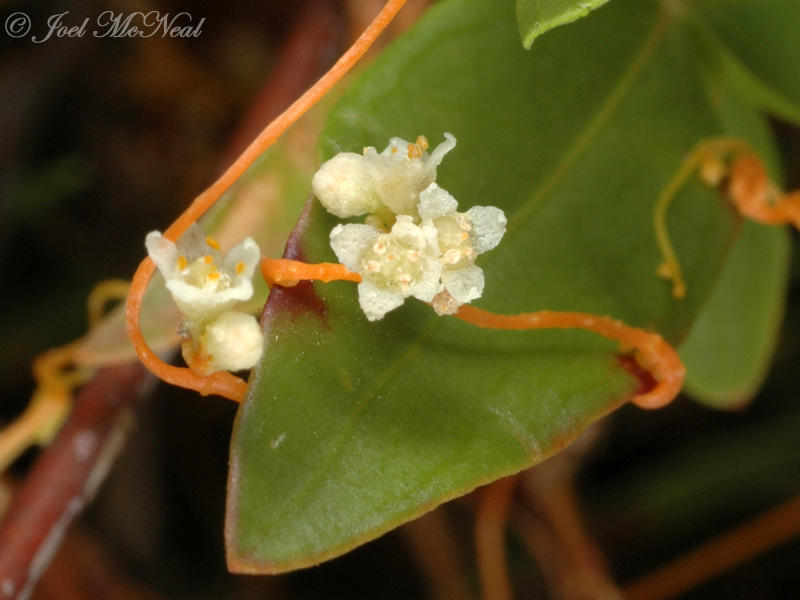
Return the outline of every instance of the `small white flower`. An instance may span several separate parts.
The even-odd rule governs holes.
[[[331,245],[339,260],[349,269],[362,274],[362,282],[358,285],[360,306],[369,320],[378,320],[391,310],[401,305],[407,297],[412,296],[429,303],[441,289],[440,277],[441,267],[435,245],[436,232],[432,227],[415,225],[411,216],[398,216],[390,232],[386,233],[372,226],[356,224],[338,225],[332,230],[330,237]]]
[[[481,297],[484,287],[484,273],[475,263],[477,256],[494,248],[505,233],[507,221],[502,211],[495,207],[473,207],[463,214],[457,211],[458,201],[435,183],[436,169],[446,154],[456,146],[456,140],[450,133],[444,133],[446,140],[429,154],[427,140],[421,136],[413,143],[394,137],[380,154],[372,147],[365,148],[363,156],[350,153],[342,153],[323,164],[315,175],[312,185],[316,195],[329,212],[343,218],[367,214],[364,224],[337,225],[330,234],[331,247],[345,267],[363,276],[359,287],[359,304],[369,320],[378,320],[411,296],[431,303],[438,314],[454,314],[461,305]]]
[[[312,189],[314,194],[328,211],[341,218],[345,218],[378,211],[382,207],[375,188],[375,172],[362,155],[347,152],[338,154],[322,164],[312,178]]]
[[[233,310],[236,304],[250,299],[253,294],[252,278],[260,257],[260,251],[256,243],[249,237],[229,251],[224,258],[220,255],[218,242],[205,234],[199,226],[193,224],[176,244],[157,231],[149,232],[145,241],[148,253],[164,277],[166,286],[185,318],[181,328],[183,332],[182,353],[188,364],[198,372],[209,374],[222,370],[238,370],[250,368],[259,360],[263,347],[263,335],[256,319],[251,315]]]
[[[491,206],[478,206],[470,208],[465,214],[457,212],[458,203],[449,193],[435,183],[431,183],[420,195],[418,210],[423,226],[433,227],[436,232],[436,243],[442,265],[441,279],[445,295],[441,295],[433,304],[437,314],[454,314],[460,305],[473,301],[482,295],[484,287],[484,275],[482,269],[474,264],[477,256],[496,247],[505,232],[507,220],[502,210]]]
[[[391,138],[389,145],[379,154],[373,147],[365,148],[363,155],[352,153],[341,153],[322,164],[312,179],[312,188],[315,195],[329,212],[341,218],[346,218],[370,213],[379,215],[387,211],[394,215],[415,215],[420,192],[435,180],[437,167],[447,153],[455,147],[457,141],[450,133],[444,133],[445,140],[428,155],[428,141],[421,135],[414,143],[398,138]]]
[[[256,243],[249,237],[233,248],[222,259],[217,241],[206,236],[200,226],[194,225],[180,239],[177,245],[157,231],[150,232],[146,237],[146,245],[148,253],[166,280],[166,286],[181,311],[185,316],[190,325],[201,325],[230,309],[241,301],[249,300],[253,294],[252,276],[260,258],[260,251]]]
[[[263,350],[263,333],[255,317],[249,314],[228,310],[206,325],[203,337],[203,348],[208,357],[207,372],[223,370],[235,371],[252,368],[261,357]]]

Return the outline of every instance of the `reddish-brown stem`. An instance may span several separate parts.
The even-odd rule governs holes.
[[[44,450],[14,498],[11,506],[0,526],[0,589],[4,598],[26,598],[37,580],[46,568],[67,527],[93,495],[117,456],[131,422],[129,410],[139,398],[144,379],[142,366],[135,364],[104,369],[78,393],[73,410],[54,442]]]
[[[224,173],[210,187],[200,194],[180,216],[164,231],[164,236],[175,241],[221,197],[256,159],[290,126],[326,94],[352,67],[367,50],[407,0],[389,0],[370,25],[328,72],[265,128]],[[153,373],[168,383],[195,390],[204,395],[215,394],[237,401],[241,400],[246,390],[246,382],[230,373],[222,372],[206,376],[199,375],[190,369],[171,366],[164,362],[148,346],[141,333],[139,322],[142,302],[149,282],[155,270],[155,265],[149,257],[141,262],[133,278],[126,306],[126,330],[142,363]]]
[[[680,391],[685,374],[685,369],[676,351],[660,335],[630,326],[608,317],[576,312],[543,311],[513,315],[502,315],[493,313],[468,305],[463,305],[455,316],[460,319],[482,328],[513,330],[552,329],[581,329],[593,332],[618,342],[623,351],[633,351],[637,361],[642,367],[650,372],[656,381],[656,385],[650,390],[635,397],[632,402],[643,408],[653,409],[663,407],[674,399]]]
[[[746,523],[709,541],[625,587],[625,597],[629,600],[667,600],[678,596],[734,566],[743,562],[800,534],[800,496],[796,496],[787,502],[769,510]]]
[[[517,482],[518,476],[513,476],[497,481],[485,487],[481,492],[481,496],[477,510],[475,529],[477,560],[483,600],[510,600],[513,596],[510,580],[507,570],[505,544],[505,530],[512,498]]]

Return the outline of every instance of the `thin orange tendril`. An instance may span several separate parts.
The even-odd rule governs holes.
[[[766,225],[792,224],[800,230],[800,190],[785,194],[770,179],[761,161],[746,141],[735,138],[717,137],[700,142],[687,156],[678,171],[668,183],[657,200],[654,215],[654,226],[656,238],[663,260],[657,270],[659,276],[672,280],[674,298],[685,297],[686,286],[678,259],[667,230],[666,221],[667,210],[673,199],[694,173],[698,173],[702,181],[710,186],[719,187],[741,215]]]
[[[657,409],[669,404],[680,392],[685,374],[685,368],[676,351],[658,334],[633,327],[608,317],[576,312],[543,311],[513,315],[503,315],[490,312],[468,305],[462,305],[455,317],[481,328],[512,330],[551,329],[581,329],[593,332],[618,342],[623,351],[633,351],[638,364],[649,372],[656,381],[656,385],[650,390],[633,398],[632,402],[642,408]],[[361,282],[361,276],[346,269],[344,265],[333,263],[309,264],[297,261],[263,257],[261,263],[262,274],[268,283],[289,287],[296,285],[300,280],[319,280],[326,283],[335,280]]]
[[[166,230],[163,235],[174,242],[222,196],[254,161],[259,156],[268,148],[301,116],[314,105],[346,74],[368,49],[402,7],[406,0],[389,0],[369,26],[329,71],[281,114],[268,125],[234,162],[212,185],[198,196],[190,205]],[[133,278],[126,306],[126,331],[143,365],[154,374],[168,383],[197,391],[203,395],[216,394],[238,402],[245,396],[247,382],[227,372],[221,372],[206,376],[200,375],[188,368],[175,367],[166,363],[150,349],[143,337],[139,323],[142,301],[156,266],[148,256],[140,264]]]
[[[264,256],[261,261],[261,272],[266,282],[271,286],[275,284],[285,287],[291,287],[303,280],[318,280],[326,283],[336,280],[343,280],[358,283],[362,280],[360,274],[349,271],[344,265],[336,263],[326,263],[310,264],[299,261],[284,259],[275,259]]]
[[[513,596],[506,557],[505,531],[518,476],[512,476],[493,482],[482,490],[476,513],[475,531],[476,553],[479,578],[483,597],[492,600],[511,600]]]
[[[791,224],[800,229],[800,191],[784,194],[770,179],[761,161],[753,154],[748,153],[736,158],[730,167],[730,179],[727,190],[731,202],[737,207],[741,214],[761,223],[770,225]]]
[[[652,389],[633,398],[632,402],[641,408],[652,409],[660,408],[670,403],[680,392],[685,374],[685,369],[676,351],[660,335],[627,325],[610,317],[574,312],[543,311],[513,315],[500,315],[468,305],[462,305],[455,316],[459,319],[482,328],[510,330],[557,329],[581,329],[593,332],[618,342],[623,351],[633,351],[638,364],[649,372],[657,382]]]

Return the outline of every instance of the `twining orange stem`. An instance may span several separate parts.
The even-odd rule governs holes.
[[[344,280],[359,283],[362,279],[359,274],[349,271],[344,265],[336,263],[326,263],[310,264],[299,261],[284,259],[275,259],[264,256],[261,261],[261,272],[266,282],[271,286],[275,284],[285,287],[292,287],[302,280],[318,280],[326,283],[336,280]]]
[[[772,225],[791,223],[796,227],[800,228],[800,191],[784,194],[771,181],[761,161],[754,154],[746,154],[736,158],[731,165],[728,195],[733,203],[743,215],[761,223]]]
[[[476,516],[475,531],[477,561],[483,600],[511,600],[513,596],[506,563],[505,534],[507,519],[518,477],[512,476],[495,482],[482,489]]]
[[[633,351],[636,361],[654,377],[656,384],[652,389],[635,397],[632,402],[642,408],[653,409],[660,408],[671,402],[680,392],[685,374],[685,368],[675,350],[660,335],[630,326],[608,317],[576,312],[543,311],[513,315],[504,315],[492,313],[469,305],[462,305],[455,316],[464,321],[483,328],[511,330],[554,329],[581,329],[593,332],[618,342],[623,351]]]
[[[298,119],[321,99],[353,66],[365,53],[402,7],[407,0],[389,0],[369,26],[328,72],[265,128],[224,173],[207,189],[198,196],[191,204],[164,232],[165,237],[175,241],[221,197],[256,159],[268,148]],[[190,369],[171,366],[164,362],[148,346],[142,335],[139,324],[142,301],[150,280],[155,270],[155,265],[148,257],[141,262],[133,278],[126,306],[126,330],[141,361],[150,371],[168,383],[195,390],[204,395],[215,394],[237,401],[242,399],[246,391],[246,382],[230,373],[222,372],[206,376],[198,375]]]
[[[735,528],[714,538],[628,585],[624,589],[625,598],[629,600],[667,600],[678,597],[727,570],[779,545],[788,541],[800,534],[800,494],[786,502],[763,513]]]

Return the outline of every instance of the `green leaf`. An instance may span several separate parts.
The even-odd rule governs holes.
[[[523,45],[526,49],[530,49],[535,39],[550,29],[572,22],[587,15],[591,11],[605,4],[609,0],[516,0],[517,21]]]
[[[782,317],[788,273],[789,237],[785,230],[746,222],[709,302],[698,318],[686,342],[680,347],[680,355],[687,367],[686,390],[699,402],[715,408],[739,408],[751,399],[762,383],[773,354]]]
[[[761,385],[772,357],[781,323],[788,275],[789,249],[788,235],[782,228],[766,227],[746,221],[711,297],[697,319],[687,340],[680,348],[680,354],[687,368],[686,391],[698,402],[717,409],[736,409],[749,401]],[[748,139],[767,164],[773,179],[780,181],[777,153],[764,119],[734,94],[729,73],[713,60],[701,68],[711,102],[728,131],[734,135]]]
[[[718,195],[694,180],[675,198],[668,224],[687,279],[687,298],[675,301],[666,282],[653,275],[660,261],[652,229],[653,206],[659,193],[697,140],[724,130],[692,65],[696,59],[687,29],[660,14],[657,2],[623,0],[559,33],[543,38],[531,54],[514,42],[515,15],[506,1],[449,0],[433,6],[421,21],[372,65],[333,109],[321,141],[324,156],[385,144],[392,135],[410,139],[424,132],[435,145],[446,130],[457,136],[458,146],[439,168],[438,182],[466,206],[489,203],[503,208],[510,219],[507,238],[481,261],[488,285],[479,306],[506,314],[544,309],[575,310],[610,315],[632,324],[658,330],[675,344],[681,340],[710,294],[736,230],[737,219]],[[531,466],[563,447],[594,420],[619,406],[643,385],[619,358],[614,344],[582,331],[483,331],[451,318],[435,317],[429,307],[410,301],[378,323],[368,323],[358,308],[355,285],[339,282],[273,290],[265,312],[266,353],[252,376],[250,392],[239,410],[232,439],[226,534],[229,568],[242,572],[277,572],[308,566],[337,555],[482,484]],[[312,262],[334,260],[327,237],[336,220],[314,204],[299,224],[286,255]]]
[[[709,42],[717,46],[718,57],[739,92],[757,106],[796,124],[800,124],[800,61],[795,59],[800,23],[800,3],[795,0],[722,0],[713,2],[695,2],[692,9],[696,11],[699,23]]]

